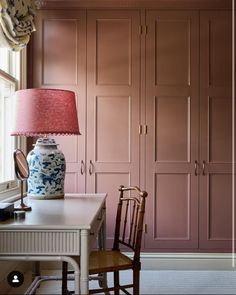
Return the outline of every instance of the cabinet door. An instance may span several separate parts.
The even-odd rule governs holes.
[[[82,136],[59,136],[55,137],[60,149],[64,152],[66,160],[65,192],[85,192],[85,175],[81,173],[81,160],[85,161],[85,120],[86,108],[85,110],[86,72],[86,16],[85,11],[79,10],[70,11],[42,10],[37,13],[36,24],[37,30],[33,36],[33,50],[30,58],[32,65],[32,70],[33,77],[31,83],[33,87],[50,88],[67,89],[75,92],[77,100],[78,118]]]
[[[199,85],[199,44],[198,13],[190,11],[171,11],[165,12],[147,11],[146,59],[146,120],[148,128],[146,139],[146,188],[149,194],[147,202],[146,218],[147,222],[147,233],[145,237],[145,248],[166,251],[170,249],[185,249],[198,247],[198,176],[196,175],[199,171],[197,163],[198,157],[198,147]]]
[[[201,110],[200,108],[201,140],[200,151],[201,165],[205,160],[205,175],[201,174],[200,181],[200,248],[204,249],[209,248],[222,250],[231,247],[232,227],[232,196],[231,191],[232,179],[231,170],[232,140],[231,134],[232,130],[231,75],[231,13],[223,11],[216,11],[214,12],[201,12],[200,25],[200,98]]]
[[[138,11],[128,10],[125,11],[113,10],[97,11],[88,11],[87,44],[88,55],[87,64],[87,81],[88,85],[87,96],[87,163],[88,167],[87,188],[87,192],[108,192],[107,205],[107,231],[108,243],[111,242],[114,235],[115,214],[117,206],[119,185],[139,185],[139,135],[138,128],[139,124],[140,100],[139,88],[140,82],[140,49],[139,20],[140,16]]]

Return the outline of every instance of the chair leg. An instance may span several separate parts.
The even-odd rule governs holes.
[[[99,273],[99,277],[101,277],[98,282],[100,287],[104,289],[108,288],[107,279],[107,273]],[[105,291],[105,294],[107,295],[111,294],[107,291]]]
[[[139,270],[135,270],[134,268],[133,273],[133,283],[134,285],[133,290],[133,294],[138,295],[140,294],[140,272]]]
[[[64,261],[63,260],[62,269],[62,295],[66,295],[69,294],[67,287],[67,279],[68,263]]]
[[[119,290],[120,290],[119,273],[119,271],[114,271],[114,289],[115,287],[114,293],[115,295],[119,295],[120,294]]]

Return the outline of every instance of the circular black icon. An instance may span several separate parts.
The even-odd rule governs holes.
[[[9,273],[7,279],[10,286],[16,288],[22,285],[24,281],[24,277],[22,273],[18,271],[13,271]]]

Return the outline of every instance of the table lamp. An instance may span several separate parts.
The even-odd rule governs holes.
[[[57,145],[54,139],[47,137],[55,135],[78,135],[80,134],[76,108],[75,93],[67,90],[49,89],[26,89],[17,91],[15,95],[16,99],[15,112],[15,127],[11,134],[12,135],[31,137],[39,137],[33,150],[29,152],[27,159],[29,166],[28,191],[27,195],[33,198],[42,199],[56,199],[64,197],[64,184],[66,163],[63,153],[57,149]]]

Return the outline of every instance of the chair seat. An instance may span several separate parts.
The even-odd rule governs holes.
[[[92,251],[90,255],[89,266],[89,274],[94,274],[104,272],[110,272],[114,271],[118,269],[120,270],[131,269],[133,266],[132,260],[128,257],[118,251]]]

